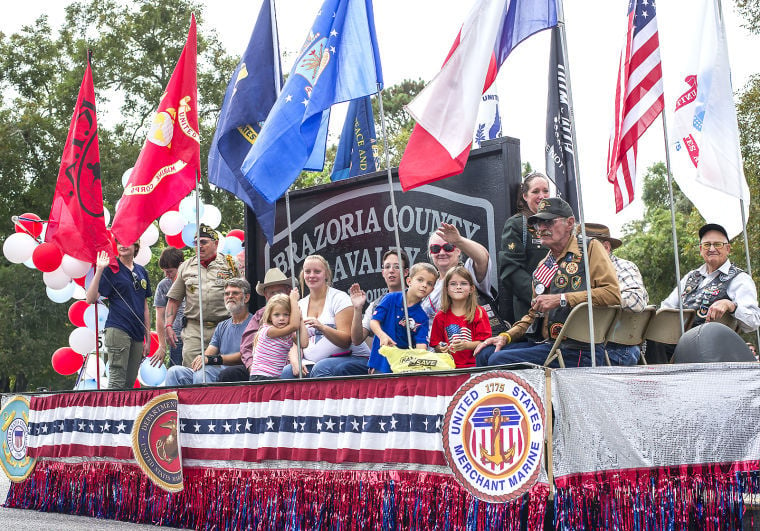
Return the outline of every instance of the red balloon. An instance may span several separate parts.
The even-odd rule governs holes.
[[[227,233],[228,238],[230,236],[240,239],[242,243],[243,242],[245,241],[245,234],[243,230],[239,229],[233,229]]]
[[[134,383],[133,388],[141,388],[141,385],[138,379],[136,379]]]
[[[80,300],[73,303],[70,307],[68,311],[68,316],[72,324],[77,327],[82,327],[86,326],[83,319],[83,315],[88,306],[87,302],[83,300]]]
[[[157,332],[151,330],[151,334],[150,355],[153,356],[158,349],[159,345],[158,340],[159,342],[159,340]]]
[[[46,242],[37,246],[34,250],[32,256],[32,260],[34,264],[40,271],[47,272],[55,271],[61,265],[62,259],[62,253],[55,244]]]
[[[15,224],[15,232],[20,233],[26,233],[35,238],[39,237],[41,235],[43,228],[43,224],[40,217],[38,215],[31,213],[25,213],[19,216],[19,220]]]
[[[85,358],[70,347],[61,347],[54,352],[51,359],[52,366],[56,372],[62,375],[70,375],[75,373],[81,369]]]
[[[182,238],[182,234],[181,232],[175,235],[165,235],[165,237],[167,244],[178,249],[183,249],[186,245]]]
[[[73,279],[77,284],[83,288],[85,288],[85,282],[87,274],[83,276],[78,278]],[[78,326],[85,326],[83,325],[75,325]],[[81,302],[83,301],[78,301]]]

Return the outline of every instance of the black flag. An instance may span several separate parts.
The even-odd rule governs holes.
[[[554,26],[552,30],[548,85],[545,156],[547,174],[556,186],[558,194],[572,207],[577,219],[578,215],[578,201],[576,189],[575,154],[572,138],[572,127],[568,95],[566,60],[563,51],[559,26]]]

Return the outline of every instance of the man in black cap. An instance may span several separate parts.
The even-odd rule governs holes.
[[[508,331],[481,343],[475,354],[488,345],[495,345],[495,352],[478,357],[478,365],[496,365],[521,362],[543,364],[572,307],[587,300],[587,294],[582,245],[577,234],[577,228],[572,210],[562,198],[547,198],[540,202],[536,214],[528,218],[528,223],[534,225],[544,247],[549,249],[547,256],[537,267],[532,276],[533,295],[530,311]],[[616,272],[605,249],[599,241],[591,239],[588,243],[588,261],[591,284],[592,304],[596,306],[609,306],[621,304],[621,300]],[[590,344],[563,342],[562,353],[568,366],[591,366]],[[604,364],[604,347],[597,343],[595,351],[597,365]]]
[[[742,331],[749,332],[756,330],[760,324],[760,309],[758,303],[756,286],[749,275],[731,263],[729,259],[730,249],[729,239],[725,228],[717,224],[709,223],[702,226],[699,231],[700,243],[700,253],[705,263],[701,266],[685,275],[681,282],[683,308],[697,310],[693,326],[701,325],[706,322],[717,321],[727,313],[732,314],[737,320]],[[678,289],[674,288],[670,295],[661,303],[662,308],[679,308]]]
[[[181,334],[183,342],[183,367],[191,367],[194,359],[201,354],[201,328],[204,336],[204,345],[208,345],[218,323],[228,318],[229,314],[225,306],[224,290],[227,280],[240,276],[233,257],[217,253],[219,236],[215,230],[202,223],[199,229],[199,255],[180,264],[175,281],[167,294],[168,299],[165,312],[166,336],[172,346],[176,345],[177,337],[171,326],[181,301],[185,299],[185,310],[186,324]],[[203,317],[202,327],[200,320],[200,302],[199,293],[202,293]],[[198,259],[201,265],[199,278]]]

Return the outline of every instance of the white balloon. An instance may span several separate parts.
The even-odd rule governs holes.
[[[3,254],[10,262],[18,264],[22,263],[31,258],[33,251],[38,245],[35,239],[25,233],[14,233],[7,237],[3,245]]]
[[[66,286],[60,290],[56,290],[49,288],[51,287],[46,287],[46,293],[50,300],[57,303],[64,303],[69,300],[73,294],[74,290],[73,285],[75,283],[71,282]]]
[[[98,366],[102,377],[105,373],[105,363],[101,358],[98,362],[98,356],[95,353],[89,354],[85,362],[85,378],[90,379],[96,379],[98,372]]]
[[[84,300],[86,297],[86,291],[79,285],[75,283],[74,284],[74,291],[72,295],[73,298],[79,300]]]
[[[142,266],[146,266],[152,258],[152,253],[151,248],[147,246],[143,247],[142,244],[138,253],[134,258],[134,262]]]
[[[48,227],[48,223],[46,222],[44,222],[42,231],[39,237],[38,236],[39,241],[45,241],[46,233]]]
[[[94,350],[96,346],[96,336],[93,331],[85,327],[78,327],[72,331],[69,337],[69,346],[79,354],[86,355]]]
[[[71,282],[71,278],[63,271],[62,267],[59,268],[51,272],[43,272],[43,281],[45,285],[55,290],[60,290],[66,287]]]
[[[152,223],[151,223],[139,239],[141,248],[144,247],[149,247],[155,244],[158,240],[159,236],[159,232],[157,227]]]
[[[129,168],[123,173],[122,178],[122,187],[126,187],[132,172],[134,168]]]
[[[35,270],[36,268],[31,257],[30,258],[23,262],[24,266],[25,266],[30,269]]]
[[[64,253],[61,266],[64,273],[65,273],[72,278],[78,278],[84,276],[89,271],[91,264],[78,259]]]
[[[83,314],[83,319],[87,328],[93,331],[95,330],[95,304],[90,304]],[[104,304],[98,303],[97,307],[98,315],[98,330],[103,330],[108,316],[109,310]]]
[[[188,196],[181,201],[179,207],[179,214],[188,222],[195,222],[196,218],[196,204],[195,193],[191,192]],[[198,212],[198,218],[203,217],[204,213],[204,204],[200,202],[200,209]]]
[[[187,222],[178,211],[169,211],[164,213],[159,220],[159,226],[162,232],[163,232],[167,235],[172,236],[180,233]]]
[[[105,220],[105,224],[107,227],[110,223],[111,219],[111,215],[108,209],[107,209],[104,205],[103,210]]]
[[[117,202],[114,208],[115,208],[115,212],[118,212],[120,208],[122,200],[121,197]]]
[[[203,215],[200,220],[201,222],[206,224],[215,230],[218,227],[222,219],[222,215],[220,211],[216,206],[212,205],[205,205],[205,208],[203,212]]]

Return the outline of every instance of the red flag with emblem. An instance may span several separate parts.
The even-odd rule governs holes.
[[[83,261],[91,263],[95,262],[97,252],[101,250],[110,251],[111,245],[105,223],[103,206],[95,98],[91,67],[88,60],[63,152],[48,224],[45,240],[57,246],[61,252]]]
[[[174,206],[194,188],[200,175],[200,143],[198,131],[198,106],[196,68],[197,57],[196,22],[193,14],[186,43],[155,114],[150,131],[126,186],[111,228],[116,238],[120,243],[128,245],[139,239],[150,223]]]

